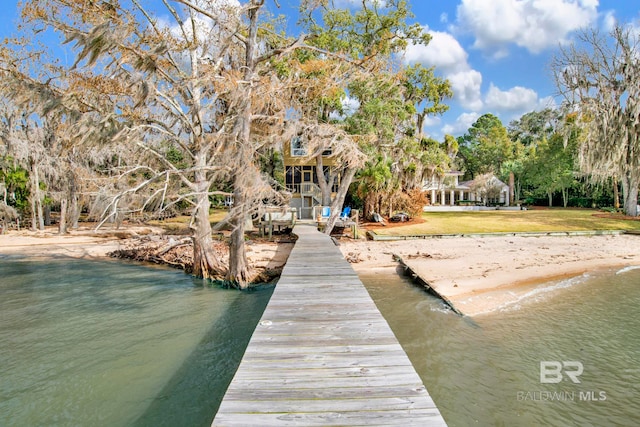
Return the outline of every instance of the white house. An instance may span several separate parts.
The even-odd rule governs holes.
[[[430,197],[430,204],[438,206],[454,206],[459,205],[461,201],[475,204],[488,205],[496,205],[509,206],[509,187],[492,174],[487,174],[476,177],[474,180],[461,182],[459,180],[463,173],[458,171],[450,171],[441,176],[435,175],[425,181],[422,188]]]

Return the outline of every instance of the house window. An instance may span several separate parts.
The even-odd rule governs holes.
[[[302,140],[300,136],[296,136],[291,139],[291,155],[294,156],[303,156],[307,155],[307,151]]]
[[[288,190],[295,193],[300,191],[299,185],[302,181],[302,175],[301,168],[297,166],[286,166],[286,186]]]
[[[299,193],[301,183],[306,182],[313,182],[314,184],[318,184],[315,166],[285,166],[285,179],[287,190],[295,193]],[[340,179],[338,175],[338,178],[334,180],[332,187],[332,192],[337,192],[339,187]],[[328,179],[331,171],[329,166],[324,166],[323,171],[326,179]]]

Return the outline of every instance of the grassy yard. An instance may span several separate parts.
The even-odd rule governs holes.
[[[191,217],[186,215],[182,215],[162,220],[153,220],[149,221],[149,224],[161,227],[168,233],[175,234],[189,234],[189,225]],[[209,219],[212,225],[213,225],[223,220],[227,213],[227,210],[214,208],[210,212]]]
[[[563,231],[608,230],[640,230],[640,221],[626,220],[621,216],[607,214],[596,210],[580,209],[544,209],[540,210],[512,211],[458,212],[433,212],[423,213],[422,217],[425,221],[421,223],[390,227],[377,227],[374,232],[383,235],[412,235],[507,232],[540,232]]]

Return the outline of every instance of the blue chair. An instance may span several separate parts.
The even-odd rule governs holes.
[[[350,207],[345,207],[342,212],[340,216],[340,219],[343,220],[348,220],[350,215],[351,209]]]
[[[331,212],[331,208],[327,206],[323,206],[321,212],[321,217],[322,219],[326,219],[330,217]]]

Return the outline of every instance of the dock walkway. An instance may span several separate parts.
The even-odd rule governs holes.
[[[268,305],[252,337],[239,367],[229,387],[213,422],[212,426],[370,426],[393,425],[416,426],[446,426],[445,422],[390,328],[352,268],[329,237],[307,224],[299,224],[293,229],[298,238]]]

